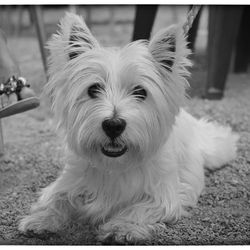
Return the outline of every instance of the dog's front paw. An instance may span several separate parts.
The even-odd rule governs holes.
[[[131,242],[135,243],[143,240],[148,239],[151,237],[151,231],[148,226],[126,222],[122,221],[124,222],[109,222],[101,226],[99,231],[98,238],[99,240],[104,241],[110,238],[114,239],[117,243]]]
[[[51,218],[52,217],[47,217],[44,215],[40,213],[36,213],[25,217],[20,221],[19,227],[19,231],[20,231],[23,233],[30,235],[36,234],[38,235],[43,234],[49,232],[54,233],[58,230],[59,226],[58,222],[54,221],[56,220]]]

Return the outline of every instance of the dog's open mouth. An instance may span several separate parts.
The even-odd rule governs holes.
[[[123,144],[120,144],[115,142],[111,142],[106,144],[101,148],[103,154],[109,157],[118,157],[124,154],[127,150],[127,146]]]

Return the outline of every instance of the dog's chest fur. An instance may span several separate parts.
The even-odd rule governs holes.
[[[122,172],[120,171],[107,171],[92,167],[87,167],[79,173],[79,165],[74,178],[79,183],[77,189],[74,187],[72,199],[75,207],[78,212],[84,211],[84,216],[88,216],[94,222],[98,222],[105,221],[105,219],[118,213],[130,206],[134,204],[149,202],[155,202],[155,194],[159,194],[164,190],[161,190],[162,185],[167,181],[166,174],[161,168],[156,167],[164,164],[163,162],[159,163],[159,159],[155,158],[145,166],[128,169]],[[73,173],[72,168],[71,164],[71,173]],[[165,163],[167,165],[167,157]],[[86,162],[82,162],[82,164],[86,164]]]

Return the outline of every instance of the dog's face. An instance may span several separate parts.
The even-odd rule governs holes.
[[[185,87],[187,83],[184,77],[188,75],[185,67],[191,65],[187,58],[188,52],[181,27],[171,27],[158,33],[150,42],[144,41],[136,41],[122,48],[103,48],[92,35],[81,18],[72,14],[67,14],[61,23],[61,30],[49,43],[49,48],[51,52],[50,63],[50,79],[46,87],[47,92],[51,94],[53,102],[53,106],[58,124],[62,129],[69,148],[82,157],[87,157],[96,167],[107,168],[116,168],[132,166],[149,159],[166,141],[174,123],[176,115],[185,98]]]

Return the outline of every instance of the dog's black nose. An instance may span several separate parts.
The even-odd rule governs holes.
[[[102,127],[107,136],[108,136],[112,139],[116,138],[117,137],[122,134],[122,133],[125,129],[126,125],[126,121],[124,119],[118,118],[110,118],[112,119],[107,119],[102,122]]]

